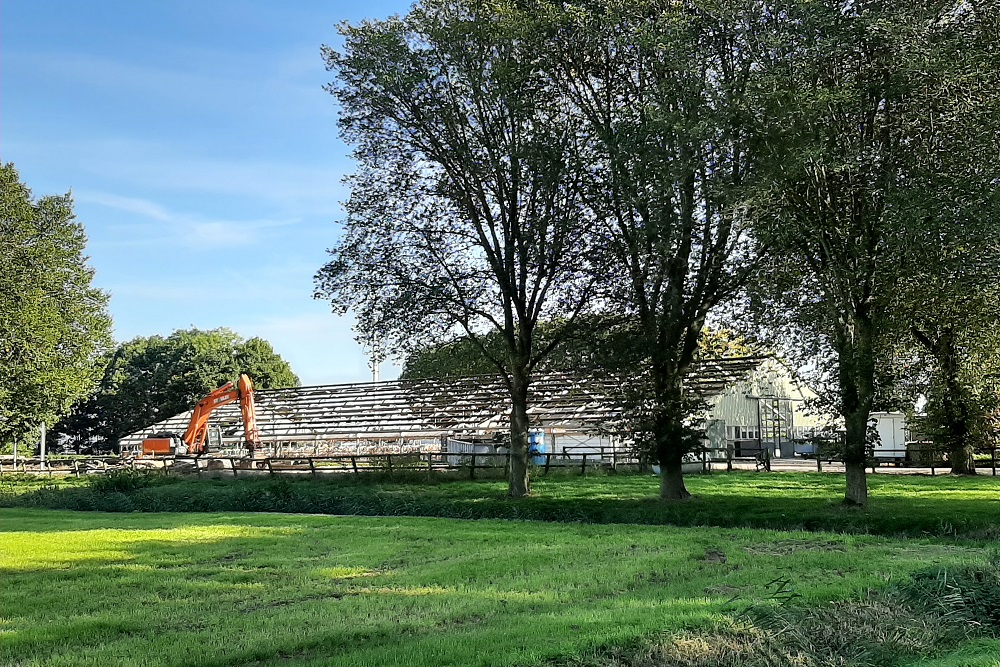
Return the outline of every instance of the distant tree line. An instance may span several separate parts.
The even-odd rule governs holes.
[[[207,393],[246,372],[260,388],[296,386],[300,381],[267,341],[259,338],[244,339],[228,329],[176,331],[169,336],[139,337],[116,346],[112,338],[112,322],[108,310],[109,295],[93,286],[94,273],[84,253],[87,240],[83,225],[75,220],[70,195],[34,198],[12,164],[0,165],[0,452],[11,452],[15,443],[33,448],[38,442],[40,424],[47,423],[49,445],[80,451],[110,451],[120,437],[192,408]]]
[[[528,495],[528,389],[537,371],[572,359],[615,359],[629,369],[644,391],[649,454],[662,465],[661,497],[686,498],[680,463],[694,442],[690,418],[697,402],[684,387],[709,321],[725,306],[747,313],[750,335],[811,369],[811,379],[846,426],[847,503],[865,504],[870,411],[917,376],[927,383],[930,409],[959,452],[977,429],[991,381],[979,359],[997,357],[991,334],[999,320],[996,306],[1000,125],[1000,8],[994,0],[907,2],[900,0],[643,0],[517,1],[422,0],[405,16],[341,27],[342,46],[324,48],[344,139],[355,148],[343,233],[316,278],[316,296],[358,316],[358,339],[378,352],[419,359],[442,342],[476,372],[488,365],[506,380],[511,399],[511,497]],[[615,321],[615,335],[580,335],[593,321]],[[619,353],[581,352],[581,339]]]
[[[94,390],[76,405],[51,431],[54,443],[77,452],[113,449],[120,438],[190,409],[211,391],[229,382],[234,382],[242,372],[249,375],[257,389],[299,386],[299,379],[268,342],[260,338],[244,339],[228,329],[205,330],[179,330],[168,336],[138,337],[121,344],[97,363],[102,372]]]

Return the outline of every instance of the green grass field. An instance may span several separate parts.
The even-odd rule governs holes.
[[[918,569],[948,567],[985,557],[987,545],[798,532],[432,519],[226,514],[117,515],[36,510],[0,510],[0,665],[536,665],[553,658],[575,656],[599,646],[626,645],[646,636],[723,625],[750,605],[775,605],[776,578],[797,595],[796,604],[815,605],[861,596],[867,589],[884,587]],[[997,651],[992,662],[940,664],[1000,664]]]
[[[951,575],[970,563],[995,573],[1000,553],[991,537],[1000,533],[1000,479],[872,477],[872,506],[862,511],[841,508],[839,476],[788,474],[735,474],[692,477],[689,486],[700,497],[692,502],[666,506],[655,500],[656,480],[646,476],[558,478],[536,482],[534,499],[507,501],[501,483],[247,480],[241,481],[126,479],[108,482],[0,478],[0,503],[27,506],[0,509],[0,665],[22,667],[108,665],[528,665],[606,667],[823,667],[861,665],[920,667],[1000,667],[1000,644],[992,627],[952,617],[947,609],[907,611],[894,602],[897,590],[914,590],[913,573],[941,589],[925,598],[952,600],[960,587]],[[545,521],[437,518],[416,516],[309,516],[303,512],[342,512],[545,519]],[[290,510],[299,514],[176,512],[211,509]],[[75,512],[41,508],[57,506],[146,511],[150,513]],[[775,530],[759,526],[823,528],[842,532]],[[805,656],[798,647],[816,635],[819,648]],[[983,604],[1000,608],[1000,590]]]
[[[504,482],[358,480],[348,476],[316,480],[279,478],[191,480],[149,478],[141,485],[94,489],[90,485],[96,478],[63,480],[0,478],[0,505],[107,511],[268,511],[386,516],[425,516],[701,526],[820,530],[917,537],[929,535],[991,539],[1000,539],[1000,477],[965,478],[888,475],[870,476],[871,504],[866,510],[843,509],[843,476],[813,473],[733,473],[689,476],[688,487],[697,497],[691,502],[664,505],[657,498],[657,479],[650,475],[537,478],[533,485],[534,497],[517,501],[506,500]]]

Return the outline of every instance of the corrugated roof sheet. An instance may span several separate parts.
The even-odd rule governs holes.
[[[510,407],[507,388],[501,376],[480,376],[463,378],[424,379],[326,385],[255,391],[258,427],[265,442],[288,440],[418,437],[496,432],[506,428]],[[530,388],[529,411],[532,426],[564,428],[582,433],[606,430],[620,415],[615,397],[620,394],[621,381],[581,376],[565,372],[537,375]],[[690,372],[685,387],[705,398],[713,396],[763,363],[765,356],[720,359],[701,363]],[[123,438],[122,446],[136,446],[148,435],[164,431],[183,432],[190,418],[190,410]],[[238,404],[229,404],[214,412],[211,423],[222,427],[224,437],[241,435],[242,425]]]

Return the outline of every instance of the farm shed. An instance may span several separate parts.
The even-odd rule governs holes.
[[[709,399],[711,407],[706,431],[714,447],[721,448],[723,441],[732,448],[737,456],[756,455],[766,449],[772,457],[787,457],[813,453],[812,445],[805,443],[809,437],[835,423],[832,416],[818,413],[810,407],[810,401],[816,398],[816,393],[797,380],[787,365],[772,357],[762,357],[756,366],[739,379],[727,385],[721,392]]]
[[[457,452],[486,452],[502,441],[510,409],[504,384],[497,375],[462,378],[405,380],[327,385],[256,391],[257,421],[265,447],[275,454],[360,454],[452,451]],[[540,449],[570,455],[624,450],[619,410],[613,397],[620,394],[621,382],[562,373],[540,375],[532,385],[529,407],[533,443]],[[789,402],[785,388],[792,384],[779,373],[784,367],[765,356],[720,359],[700,364],[688,379],[687,387],[714,405],[709,425],[741,437],[760,433],[756,398],[746,398],[747,392],[781,391],[781,401]],[[213,413],[211,425],[220,428],[222,449],[235,449],[242,440],[240,411],[234,403]],[[144,438],[164,431],[183,432],[191,415],[188,411],[123,438],[120,443],[123,449],[139,449]],[[765,386],[764,379],[782,378]]]

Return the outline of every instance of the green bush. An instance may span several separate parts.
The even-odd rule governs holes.
[[[171,483],[177,480],[156,472],[148,471],[121,470],[112,471],[102,475],[94,475],[88,479],[88,484],[91,489],[99,493],[129,493],[137,490]]]

